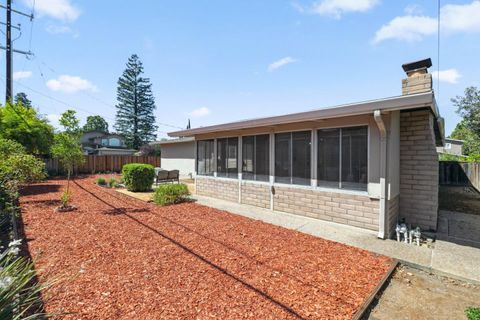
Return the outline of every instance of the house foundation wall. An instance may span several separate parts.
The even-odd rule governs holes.
[[[270,186],[265,184],[260,184],[249,182],[243,182],[242,180],[241,187],[241,203],[255,206],[263,208],[270,208]]]
[[[436,230],[437,226],[438,210],[438,178],[439,176],[438,155],[436,151],[435,136],[433,130],[433,115],[427,110],[418,110],[420,111],[402,112],[400,120],[400,191],[399,216],[414,227],[419,226],[423,229],[428,230]]]
[[[388,201],[388,211],[387,215],[388,219],[388,228],[386,236],[388,238],[392,238],[395,234],[395,230],[399,217],[399,212],[400,196],[398,195]]]
[[[196,194],[220,199],[230,201],[238,202],[239,194],[239,188],[238,181],[232,180],[223,179],[207,178],[196,178]]]
[[[365,195],[360,195],[337,192],[330,192],[321,190],[298,187],[280,186],[276,185],[272,188],[269,184],[244,181],[240,183],[241,194],[239,194],[239,180],[227,180],[196,176],[197,194],[245,204],[256,206],[262,208],[271,208],[272,204],[274,210],[339,223],[371,230],[378,231],[380,201]]]

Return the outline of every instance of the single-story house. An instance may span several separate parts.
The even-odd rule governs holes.
[[[402,218],[413,225],[429,230],[436,230],[438,207],[438,160],[436,146],[443,146],[443,121],[439,113],[432,88],[432,78],[427,69],[431,66],[431,59],[427,59],[402,65],[407,77],[402,80],[402,95],[393,97],[271,117],[247,120],[168,133],[173,137],[195,137],[196,172],[195,181],[197,194],[334,222],[377,231],[379,239],[390,237],[394,234],[397,221]]]
[[[458,140],[449,138],[445,138],[445,141],[444,146],[437,147],[437,152],[440,153],[462,156],[463,154],[463,147],[464,141],[462,140]]]
[[[136,150],[128,148],[122,135],[113,133],[109,133],[101,131],[89,131],[82,134],[80,142],[84,151],[86,155],[132,155],[138,151]]]
[[[161,168],[167,170],[179,170],[180,178],[193,178],[195,175],[195,142],[193,137],[182,137],[182,138],[152,142],[151,145],[160,145],[161,155]]]

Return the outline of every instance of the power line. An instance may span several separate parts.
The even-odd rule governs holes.
[[[437,31],[438,35],[437,42],[437,70],[438,76],[440,71],[440,28],[441,20],[440,16],[441,12],[441,0],[438,0],[438,9],[437,7],[438,15],[438,19],[437,26],[438,30]],[[437,78],[437,94],[439,98],[440,96],[440,83],[439,76]]]
[[[102,100],[87,92],[81,91],[81,93],[98,102],[114,110],[117,110],[117,107],[109,103]],[[166,127],[168,127],[176,129],[185,129],[182,127],[171,124],[156,121],[156,124]],[[41,63],[43,65],[53,73],[57,75],[58,76],[60,75],[54,68],[50,66],[42,60]],[[45,81],[47,81],[44,76],[43,72],[40,67],[39,61],[38,61],[35,56],[35,61],[42,77]]]

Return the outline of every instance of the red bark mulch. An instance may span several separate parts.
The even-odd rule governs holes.
[[[46,304],[46,312],[62,313],[64,319],[156,319],[165,318],[204,319],[208,318],[227,319],[249,318],[254,319],[350,319],[386,273],[392,261],[388,258],[355,248],[192,203],[163,207],[140,201],[114,191],[94,185],[94,177],[77,179],[72,185],[73,203],[78,209],[69,213],[54,213],[66,183],[64,180],[51,180],[30,186],[24,190],[21,200],[24,226],[30,253],[41,273],[40,279],[45,279],[47,274],[65,279],[46,293],[51,297]]]

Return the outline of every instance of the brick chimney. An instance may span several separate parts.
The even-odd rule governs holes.
[[[408,63],[402,65],[403,70],[407,73],[407,79],[402,79],[402,95],[406,95],[419,93],[428,92],[432,91],[432,76],[428,72],[428,68],[432,66],[431,58],[426,59],[412,62]]]

